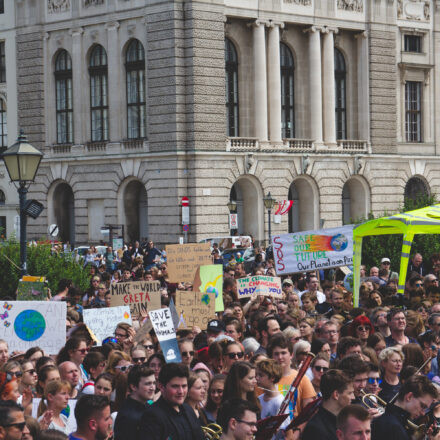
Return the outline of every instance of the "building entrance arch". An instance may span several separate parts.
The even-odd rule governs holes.
[[[288,199],[294,202],[292,207],[289,211],[288,228],[289,233],[308,230],[319,229],[319,195],[317,187],[315,183],[310,177],[300,176],[293,181],[289,188]]]
[[[59,231],[59,239],[63,242],[69,242],[73,247],[75,244],[75,219],[74,194],[70,185],[66,182],[60,181],[53,186],[49,192],[48,200],[52,202],[49,206],[49,222],[50,224],[54,223],[58,225]]]

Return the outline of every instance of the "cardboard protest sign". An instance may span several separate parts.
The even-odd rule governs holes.
[[[173,283],[184,282],[193,282],[196,271],[199,266],[211,264],[212,262],[210,247],[210,243],[191,243],[193,244],[175,245],[167,245],[166,248],[168,273],[169,275],[169,282]]]
[[[215,302],[215,312],[219,312],[224,310],[223,295],[223,265],[204,265],[206,266],[201,266],[197,269],[193,285],[193,291],[208,292],[206,293],[214,292],[216,301]]]
[[[334,228],[312,231],[305,231],[296,233],[273,236],[272,239],[276,270],[278,275],[301,272],[340,266],[352,265],[353,261],[353,225],[349,225],[338,228]]]
[[[275,277],[258,275],[259,276],[253,276],[237,279],[237,286],[238,294],[239,298],[253,297],[259,295],[277,297],[282,297],[281,279],[279,277]]]
[[[18,282],[17,293],[17,300],[24,301],[43,301],[47,299],[48,293],[48,289],[47,285],[43,282],[39,281],[25,281],[21,280]]]
[[[205,330],[209,321],[215,318],[215,292],[206,293],[208,292],[178,291],[176,293],[176,309],[179,316],[182,312],[187,328],[191,328],[197,325],[200,329]]]
[[[6,340],[9,346],[10,352],[17,351],[25,351],[34,346],[38,346],[49,354],[57,354],[61,348],[65,345],[66,339],[66,302],[34,301],[0,301],[0,339]]]
[[[129,306],[119,306],[117,307],[100,308],[90,309],[84,309],[83,314],[83,318],[84,322],[94,334],[98,341],[97,345],[101,345],[103,339],[110,336],[114,336],[114,332],[118,323],[124,322],[131,325],[132,321]]]
[[[148,318],[136,332],[134,339],[135,344],[142,344],[146,337],[150,335],[150,332],[153,328],[150,318],[149,320]]]
[[[117,306],[128,305],[130,308],[131,315],[139,317],[143,313],[145,314],[148,310],[160,308],[161,304],[160,287],[160,281],[133,281],[135,282],[117,283],[111,284],[111,307]]]
[[[169,308],[162,308],[154,311],[150,311],[149,314],[154,330],[158,339],[167,363],[179,363],[182,361],[177,341],[176,334],[173,323],[171,313]]]

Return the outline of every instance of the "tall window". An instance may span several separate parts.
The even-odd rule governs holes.
[[[4,14],[4,0],[0,0],[0,14]]]
[[[126,75],[127,97],[127,123],[128,131],[127,135],[129,139],[146,138],[146,121],[145,76],[145,55],[143,45],[137,40],[132,40],[127,49],[126,58]]]
[[[422,37],[419,35],[410,35],[406,34],[405,36],[404,34],[404,51],[407,52],[412,52],[421,53],[422,51]]]
[[[226,38],[225,41],[225,63],[226,85],[226,104],[227,126],[227,135],[231,137],[235,137],[239,136],[239,107],[238,84],[238,59],[236,50],[232,42]]]
[[[100,45],[96,45],[91,52],[89,67],[90,83],[91,126],[91,141],[103,141],[108,140],[108,97],[107,74],[107,57],[105,49]]]
[[[346,69],[345,60],[343,54],[339,50],[335,48],[334,54],[335,76],[335,96],[336,106],[335,110],[336,116],[336,134],[337,138],[342,140],[347,138],[346,125]]]
[[[405,122],[406,142],[422,142],[422,82],[407,81],[405,85]]]
[[[62,50],[58,55],[55,62],[56,101],[57,143],[62,144],[73,143],[73,115],[72,92],[72,65],[70,56],[66,50]]]
[[[1,151],[5,150],[8,146],[7,141],[7,110],[5,102],[3,99],[0,99],[0,149]]]
[[[6,68],[5,49],[5,43],[6,42],[2,41],[0,43],[0,82],[2,83],[6,82]]]
[[[282,138],[294,138],[295,134],[294,113],[294,62],[292,54],[289,48],[284,44],[280,42],[280,56],[281,78],[281,106],[282,118],[281,122],[282,126]]]

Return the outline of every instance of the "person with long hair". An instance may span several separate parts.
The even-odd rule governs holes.
[[[316,393],[317,393],[318,397],[321,396],[320,391],[320,384],[322,376],[329,368],[329,355],[318,353],[313,359],[310,365],[311,367],[313,377],[311,381]]]
[[[67,406],[71,390],[71,386],[67,381],[61,380],[59,381],[52,381],[47,384],[44,391],[44,395],[39,404],[38,413],[39,421],[50,416],[50,422],[46,429],[55,429],[62,432],[67,435],[70,434],[70,430],[68,426],[68,419],[66,415],[62,414],[62,412]]]
[[[18,383],[16,377],[9,374],[5,372],[0,372],[0,400],[13,400],[15,403],[20,396],[18,389]]]
[[[202,380],[196,373],[190,372],[188,380],[188,391],[187,396],[185,401],[194,411],[202,426],[206,426],[209,422],[203,410],[202,405],[206,395],[206,390]]]
[[[310,317],[302,318],[299,322],[299,328],[301,336],[301,339],[311,343],[312,341],[314,330],[315,323],[315,319],[314,319]]]
[[[53,365],[46,365],[39,370],[38,375],[38,380],[36,386],[37,397],[43,397],[45,387],[49,382],[57,380],[61,380],[59,370],[57,366]]]
[[[222,403],[228,400],[235,398],[246,400],[260,408],[259,402],[256,396],[255,389],[257,384],[256,375],[256,367],[248,362],[244,361],[236,361],[231,367],[226,379],[222,399]]]
[[[380,352],[386,348],[386,344],[385,337],[380,332],[376,332],[368,337],[367,342],[367,347],[371,347],[376,353],[376,355],[379,359]]]
[[[226,375],[222,374],[218,374],[213,377],[208,389],[208,393],[207,402],[205,406],[205,414],[209,423],[216,423],[218,411],[221,405],[224,388],[226,377]]]
[[[161,369],[165,364],[165,359],[162,353],[153,353],[148,359],[146,365],[154,371],[156,382],[158,381],[158,377]]]
[[[240,344],[234,341],[229,341],[222,346],[223,360],[223,373],[226,374],[229,372],[233,364],[244,358],[244,352]]]
[[[78,368],[81,374],[80,380],[80,384],[83,385],[88,380],[87,374],[82,364],[83,361],[89,350],[85,339],[78,337],[73,337],[68,339],[64,347],[60,351],[57,356],[56,362],[58,366],[59,365],[64,362],[69,361],[73,362]]]
[[[122,351],[116,350],[110,354],[108,361],[106,372],[110,373],[114,375],[120,372],[128,374],[128,371],[132,365],[130,356],[126,353]]]

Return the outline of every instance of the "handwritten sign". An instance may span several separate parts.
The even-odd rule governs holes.
[[[17,293],[17,300],[22,301],[43,301],[47,299],[48,293],[48,288],[45,282],[37,281],[27,281],[21,280],[18,282]]]
[[[101,345],[103,339],[110,336],[114,336],[114,332],[118,323],[124,322],[131,325],[132,321],[129,306],[117,306],[119,307],[114,307],[90,309],[84,309],[83,314],[83,318],[84,322],[94,334],[97,340],[97,345]]]
[[[334,228],[312,231],[305,231],[297,233],[273,236],[272,239],[276,270],[278,275],[323,269],[333,267],[352,265],[353,261],[353,225],[349,225],[338,228]]]
[[[237,287],[239,298],[253,297],[258,295],[278,297],[282,297],[281,280],[279,277],[263,276],[259,275],[257,276],[253,276],[237,279]]]
[[[181,362],[181,357],[178,345],[175,331],[172,319],[170,308],[161,308],[163,309],[153,310],[148,313],[154,329],[167,363],[177,363]]]
[[[38,346],[49,354],[57,354],[61,348],[65,345],[66,339],[66,302],[34,301],[0,301],[0,339],[6,340],[9,346],[10,352],[17,351],[25,351],[34,346]]]
[[[173,283],[184,282],[192,283],[198,266],[212,264],[211,252],[209,243],[192,243],[194,244],[174,245],[167,245],[166,248],[169,282]]]
[[[211,292],[215,292],[215,312],[220,312],[224,310],[223,293],[223,269],[222,265],[214,265],[210,265],[200,266],[197,270],[194,278],[193,289],[195,291],[206,292],[210,293]]]
[[[176,308],[179,315],[183,313],[185,324],[190,328],[197,326],[203,330],[207,328],[207,325],[210,320],[215,318],[215,293],[213,292],[208,293],[204,292],[180,291],[176,291]]]
[[[159,281],[140,281],[136,282],[116,283],[111,285],[111,306],[117,306],[128,305],[130,308],[131,315],[139,317],[151,309],[157,309],[161,306],[160,283]]]

